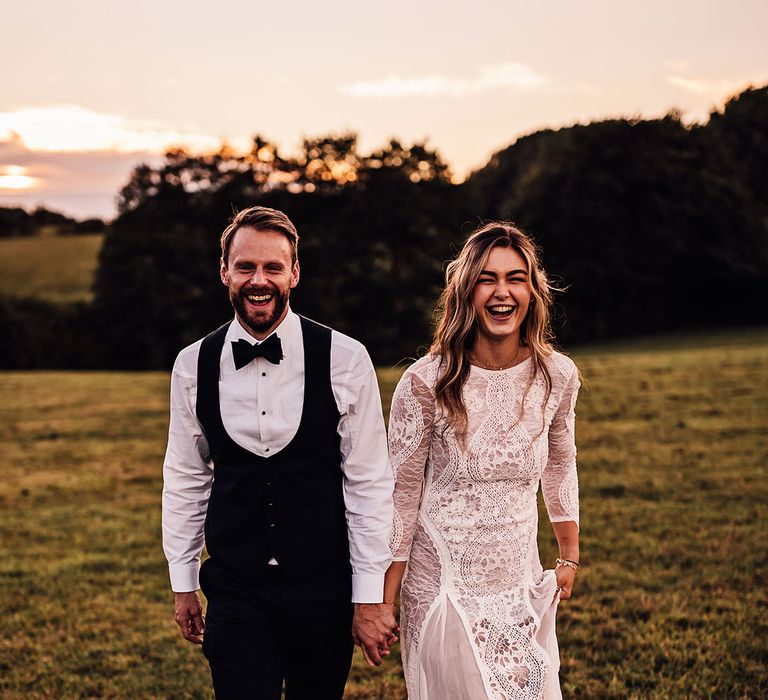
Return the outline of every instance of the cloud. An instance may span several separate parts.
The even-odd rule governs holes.
[[[157,165],[168,148],[180,146],[197,153],[219,150],[222,140],[190,129],[181,131],[157,122],[133,120],[121,116],[96,112],[72,104],[46,107],[28,107],[0,113],[0,204],[33,207],[41,203],[79,217],[96,215],[109,218],[115,215],[115,195],[127,181],[132,169],[142,161]],[[251,139],[235,138],[228,143],[237,150],[249,150]]]
[[[110,218],[114,216],[116,194],[127,181],[131,170],[141,162],[159,164],[162,156],[147,151],[126,153],[103,151],[68,152],[64,151],[35,151],[26,147],[18,137],[0,141],[0,175],[29,178],[25,180],[0,181],[0,206],[23,206],[29,209],[41,204],[81,218],[96,216]],[[24,185],[24,187],[7,187],[8,184]]]
[[[458,97],[501,89],[527,90],[537,88],[548,83],[548,79],[524,64],[512,62],[479,67],[476,77],[471,78],[434,75],[407,77],[392,75],[379,80],[357,82],[338,87],[341,93],[354,97],[399,98],[416,96],[425,97],[436,97],[441,96]]]
[[[466,81],[454,79],[443,76],[426,76],[411,78],[403,78],[399,76],[389,76],[378,81],[358,82],[341,87],[340,91],[345,94],[356,97],[396,98],[414,96],[436,96],[447,95],[455,97],[460,96],[466,92]]]
[[[180,132],[154,122],[131,120],[121,116],[96,112],[78,106],[64,105],[60,106],[24,108],[0,113],[0,141],[14,140],[32,150],[55,152],[73,152],[106,151],[121,153],[131,153],[146,152],[161,153],[171,146],[184,146],[195,151],[208,151],[218,149],[221,140],[208,135],[191,132]]]
[[[539,87],[548,82],[546,78],[529,67],[523,64],[511,62],[493,65],[484,66],[479,69],[480,75],[472,82],[471,87],[473,91],[482,91],[503,88],[529,89]]]
[[[702,95],[720,100],[725,96],[732,95],[739,92],[751,84],[760,84],[764,81],[758,80],[738,79],[734,80],[722,79],[716,79],[694,78],[677,75],[668,75],[667,82],[688,92],[699,95]]]

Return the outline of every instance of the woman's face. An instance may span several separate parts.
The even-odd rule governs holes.
[[[524,259],[515,249],[507,247],[493,247],[473,290],[472,301],[476,313],[478,333],[490,340],[497,341],[506,339],[519,338],[520,328],[526,316],[530,304],[531,294],[528,270]]]

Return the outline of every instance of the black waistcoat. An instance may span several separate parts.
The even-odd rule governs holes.
[[[288,579],[297,581],[320,575],[349,571],[350,567],[338,423],[340,417],[331,386],[330,369],[331,329],[300,316],[304,348],[305,373],[304,402],[298,431],[288,445],[273,456],[261,457],[236,444],[225,430],[221,416],[219,392],[220,359],[228,324],[207,336],[202,343],[199,355],[196,412],[209,444],[214,467],[214,476],[205,524],[205,537],[208,554],[217,565],[244,582],[257,581],[263,574],[265,566],[272,556],[277,559],[282,574]]]

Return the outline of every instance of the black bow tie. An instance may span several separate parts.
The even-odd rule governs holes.
[[[236,370],[238,370],[251,362],[254,358],[263,357],[270,362],[277,365],[284,357],[280,339],[275,333],[263,342],[253,345],[243,338],[236,341],[232,341],[232,349]]]

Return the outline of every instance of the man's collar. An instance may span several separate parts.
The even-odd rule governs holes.
[[[276,333],[280,338],[284,352],[290,349],[301,335],[300,321],[299,316],[292,311],[289,306],[286,316],[283,319],[267,338]],[[227,332],[225,342],[230,341],[236,341],[242,339],[246,340],[251,344],[260,343],[264,340],[258,340],[249,333],[241,324],[236,315]]]

